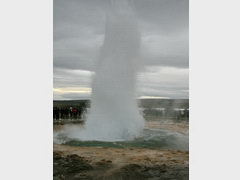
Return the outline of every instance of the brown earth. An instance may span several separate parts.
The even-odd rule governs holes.
[[[170,179],[187,180],[188,178],[188,159],[189,153],[185,151],[163,150],[158,150],[139,148],[126,148],[92,147],[76,147],[64,145],[54,145],[54,150],[55,156],[59,155],[63,160],[64,163],[66,157],[75,159],[74,158],[78,157],[81,162],[76,164],[72,163],[68,164],[67,168],[74,170],[69,172],[65,170],[61,172],[56,170],[55,177],[56,180],[59,179],[75,180],[80,179],[104,179],[108,180],[114,179],[118,180],[123,179],[130,179],[128,180],[137,179],[160,179],[166,180]],[[54,169],[59,169],[59,164],[55,164]],[[55,159],[53,163],[58,163]],[[85,168],[80,169],[83,165]]]

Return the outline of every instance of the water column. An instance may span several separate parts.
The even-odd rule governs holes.
[[[140,114],[137,105],[135,92],[136,78],[139,63],[138,62],[138,57],[140,45],[140,35],[136,17],[131,3],[127,0],[111,0],[111,7],[107,15],[104,42],[101,48],[101,53],[96,66],[95,76],[92,83],[92,94],[90,114],[88,116],[85,126],[85,130],[78,135],[81,140],[97,140],[106,141],[127,140],[138,136],[144,127],[144,120]]]

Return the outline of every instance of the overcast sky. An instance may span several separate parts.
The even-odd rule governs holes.
[[[140,60],[144,63],[144,68],[138,75],[137,90],[138,96],[148,96],[170,98],[188,98],[189,94],[189,87],[188,83],[189,79],[188,30],[188,0],[135,0],[136,11],[141,33],[141,49]],[[53,63],[54,67],[54,100],[89,98],[91,93],[91,82],[95,67],[95,63],[101,46],[103,42],[105,27],[106,16],[109,6],[109,0],[54,0],[54,59]]]

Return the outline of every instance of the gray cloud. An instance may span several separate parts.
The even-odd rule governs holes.
[[[92,75],[93,77],[93,72],[82,70],[72,70],[64,69],[54,68],[54,88],[71,87],[89,87],[91,83]]]
[[[188,69],[188,17],[188,0],[135,0],[136,11],[138,18],[142,36],[142,49],[140,59],[146,67],[170,67],[176,73],[175,77],[176,81],[167,80],[163,82],[159,77],[161,73],[150,78],[147,83],[145,79],[139,80],[139,85],[140,93],[151,95],[159,95],[173,97],[188,97],[188,75],[184,74],[185,79],[178,79],[182,72],[178,69]],[[99,54],[99,50],[103,42],[105,26],[105,19],[106,13],[109,7],[109,0],[54,0],[54,88],[73,87],[89,87],[91,80],[91,72],[94,72],[95,64]],[[146,68],[145,72],[146,77],[150,77],[149,72],[151,68]],[[70,97],[70,94],[66,95],[54,97],[58,99]],[[78,97],[75,93],[71,98],[76,98]]]
[[[169,67],[151,66],[146,69],[146,72],[140,73],[138,77],[138,89],[139,95],[150,96],[157,96],[173,98],[188,98],[188,92],[189,74],[188,69]]]

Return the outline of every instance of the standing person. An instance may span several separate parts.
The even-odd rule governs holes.
[[[68,121],[70,118],[70,109],[68,108],[66,108],[66,110]]]
[[[70,107],[69,110],[70,115],[70,119],[72,119],[72,114],[73,116],[72,109],[74,108]]]
[[[185,118],[188,119],[189,117],[189,109],[186,108],[184,111]]]
[[[78,112],[76,108],[73,108],[72,111],[74,119],[77,119],[77,114]]]
[[[56,107],[56,120],[59,120],[59,109],[60,108]]]
[[[68,110],[65,106],[64,111],[64,118],[67,119],[68,119]]]
[[[57,108],[53,107],[53,120],[57,119],[56,118],[56,109]]]
[[[79,119],[82,119],[82,111],[83,107],[82,109],[81,105],[78,111]]]
[[[181,109],[180,114],[182,119],[183,117],[184,119],[184,112],[185,114],[184,110]]]
[[[62,121],[64,117],[63,111],[63,108],[60,108],[60,115]]]

